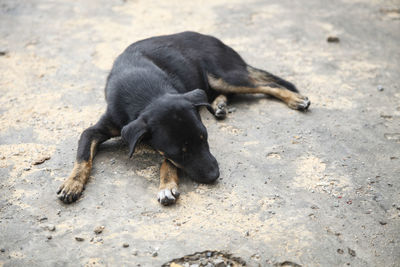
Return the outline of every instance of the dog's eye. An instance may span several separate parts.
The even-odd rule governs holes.
[[[201,134],[200,137],[201,141],[202,140],[204,139],[204,135]]]

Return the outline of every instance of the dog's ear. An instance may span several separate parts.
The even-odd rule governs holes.
[[[200,89],[196,89],[194,90],[193,90],[184,94],[184,97],[191,102],[197,107],[204,106],[208,109],[208,111],[214,115],[215,113],[214,109],[211,106],[208,102],[208,99],[205,91]]]
[[[139,118],[131,122],[123,127],[121,131],[121,135],[123,139],[124,140],[128,143],[129,147],[129,157],[131,158],[135,150],[136,145],[137,145],[147,132],[147,125],[143,118],[139,117]]]

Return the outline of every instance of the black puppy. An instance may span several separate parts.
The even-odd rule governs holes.
[[[174,203],[179,196],[177,168],[182,169],[196,181],[203,183],[213,183],[219,176],[218,162],[210,152],[207,140],[207,131],[201,121],[198,111],[199,106],[204,106],[218,118],[222,120],[226,115],[227,95],[237,93],[261,93],[271,95],[283,101],[293,109],[306,110],[310,104],[308,98],[300,95],[294,85],[265,71],[254,68],[246,64],[236,52],[216,38],[193,32],[184,32],[177,34],[150,38],[130,45],[116,60],[108,77],[105,92],[106,100],[108,104],[106,112],[95,125],[85,130],[80,137],[75,165],[71,174],[58,190],[59,198],[66,203],[74,202],[81,194],[88,179],[97,146],[111,137],[121,136],[129,145],[129,156],[133,155],[136,146],[142,139],[165,157],[160,170],[160,189],[157,199],[164,205]],[[208,100],[213,100],[211,106]]]

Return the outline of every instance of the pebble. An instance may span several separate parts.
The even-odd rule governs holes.
[[[385,221],[380,221],[378,222],[382,225],[386,225],[388,223]]]
[[[50,236],[49,234],[47,237],[48,240],[51,240],[52,238],[51,234]]]
[[[123,247],[126,248],[130,247],[129,246],[129,244],[127,243],[123,243]]]
[[[137,256],[138,254],[138,250],[137,252],[136,250],[132,252],[132,255]]]
[[[224,260],[220,259],[215,259],[217,260],[214,260],[213,264],[215,265],[213,266],[220,267],[224,267],[226,266]]]
[[[158,252],[156,251],[152,253],[152,255],[153,257],[157,257],[158,256]]]
[[[42,217],[39,219],[39,223],[40,222],[44,221],[48,219],[47,217]]]
[[[337,249],[337,253],[342,254],[345,252],[341,249]]]
[[[84,240],[84,238],[80,237],[76,236],[78,237],[75,237],[75,240],[79,242],[85,241]]]
[[[351,256],[355,257],[356,256],[356,252],[352,249],[348,248],[348,252]]]
[[[206,254],[206,258],[207,257],[209,258],[213,256],[213,253],[211,252],[207,252]]]
[[[50,156],[44,156],[36,160],[31,164],[35,165],[39,165],[43,163],[51,158]]]
[[[378,91],[383,91],[384,89],[382,85],[378,85],[377,88]]]
[[[340,39],[338,37],[334,36],[330,36],[327,38],[327,42],[332,43],[339,43],[340,41]]]
[[[228,109],[228,113],[232,113],[236,111],[236,108],[233,107]]]
[[[95,228],[94,231],[95,234],[98,234],[102,233],[105,227],[103,226],[99,226]]]
[[[51,224],[47,226],[47,229],[50,231],[55,231],[56,227],[53,225]]]
[[[1,248],[0,250],[3,254],[5,252],[5,248]]]

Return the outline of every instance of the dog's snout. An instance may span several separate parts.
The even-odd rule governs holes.
[[[203,171],[199,173],[195,176],[193,177],[197,182],[211,184],[209,183],[214,183],[219,177],[220,176],[219,167],[217,162],[215,158],[211,156],[213,158],[212,159],[203,170]]]

